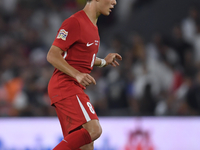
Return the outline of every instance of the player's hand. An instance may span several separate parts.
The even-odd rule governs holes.
[[[105,66],[109,65],[109,64],[113,66],[114,67],[119,66],[119,64],[116,60],[116,59],[121,60],[122,60],[122,57],[117,53],[110,53],[104,58],[106,61],[106,65]]]
[[[95,86],[96,84],[96,82],[94,78],[88,74],[86,73],[79,73],[78,75],[77,73],[76,79],[79,83],[85,87],[88,86],[93,83]]]

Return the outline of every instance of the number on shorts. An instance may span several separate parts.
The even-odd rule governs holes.
[[[95,114],[95,112],[93,108],[91,103],[89,102],[87,102],[87,105],[92,113]]]

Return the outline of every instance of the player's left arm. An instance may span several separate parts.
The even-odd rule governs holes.
[[[118,53],[110,53],[103,59],[96,57],[94,65],[97,66],[104,67],[108,65],[112,65],[114,67],[119,66],[119,64],[116,59],[121,60],[122,60],[121,54],[120,56]]]

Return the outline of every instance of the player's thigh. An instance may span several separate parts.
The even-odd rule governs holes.
[[[94,148],[94,142],[91,143],[86,145],[85,145],[80,148],[82,150],[93,150]]]
[[[94,108],[90,102],[89,97],[85,94],[79,94],[72,96],[59,101],[54,104],[56,109],[57,114],[60,121],[64,136],[65,136],[69,133],[78,128],[84,124],[89,122],[93,120],[98,120],[98,118],[96,112],[95,113]]]

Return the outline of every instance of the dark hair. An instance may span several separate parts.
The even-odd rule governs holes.
[[[89,2],[93,0],[87,0]]]

